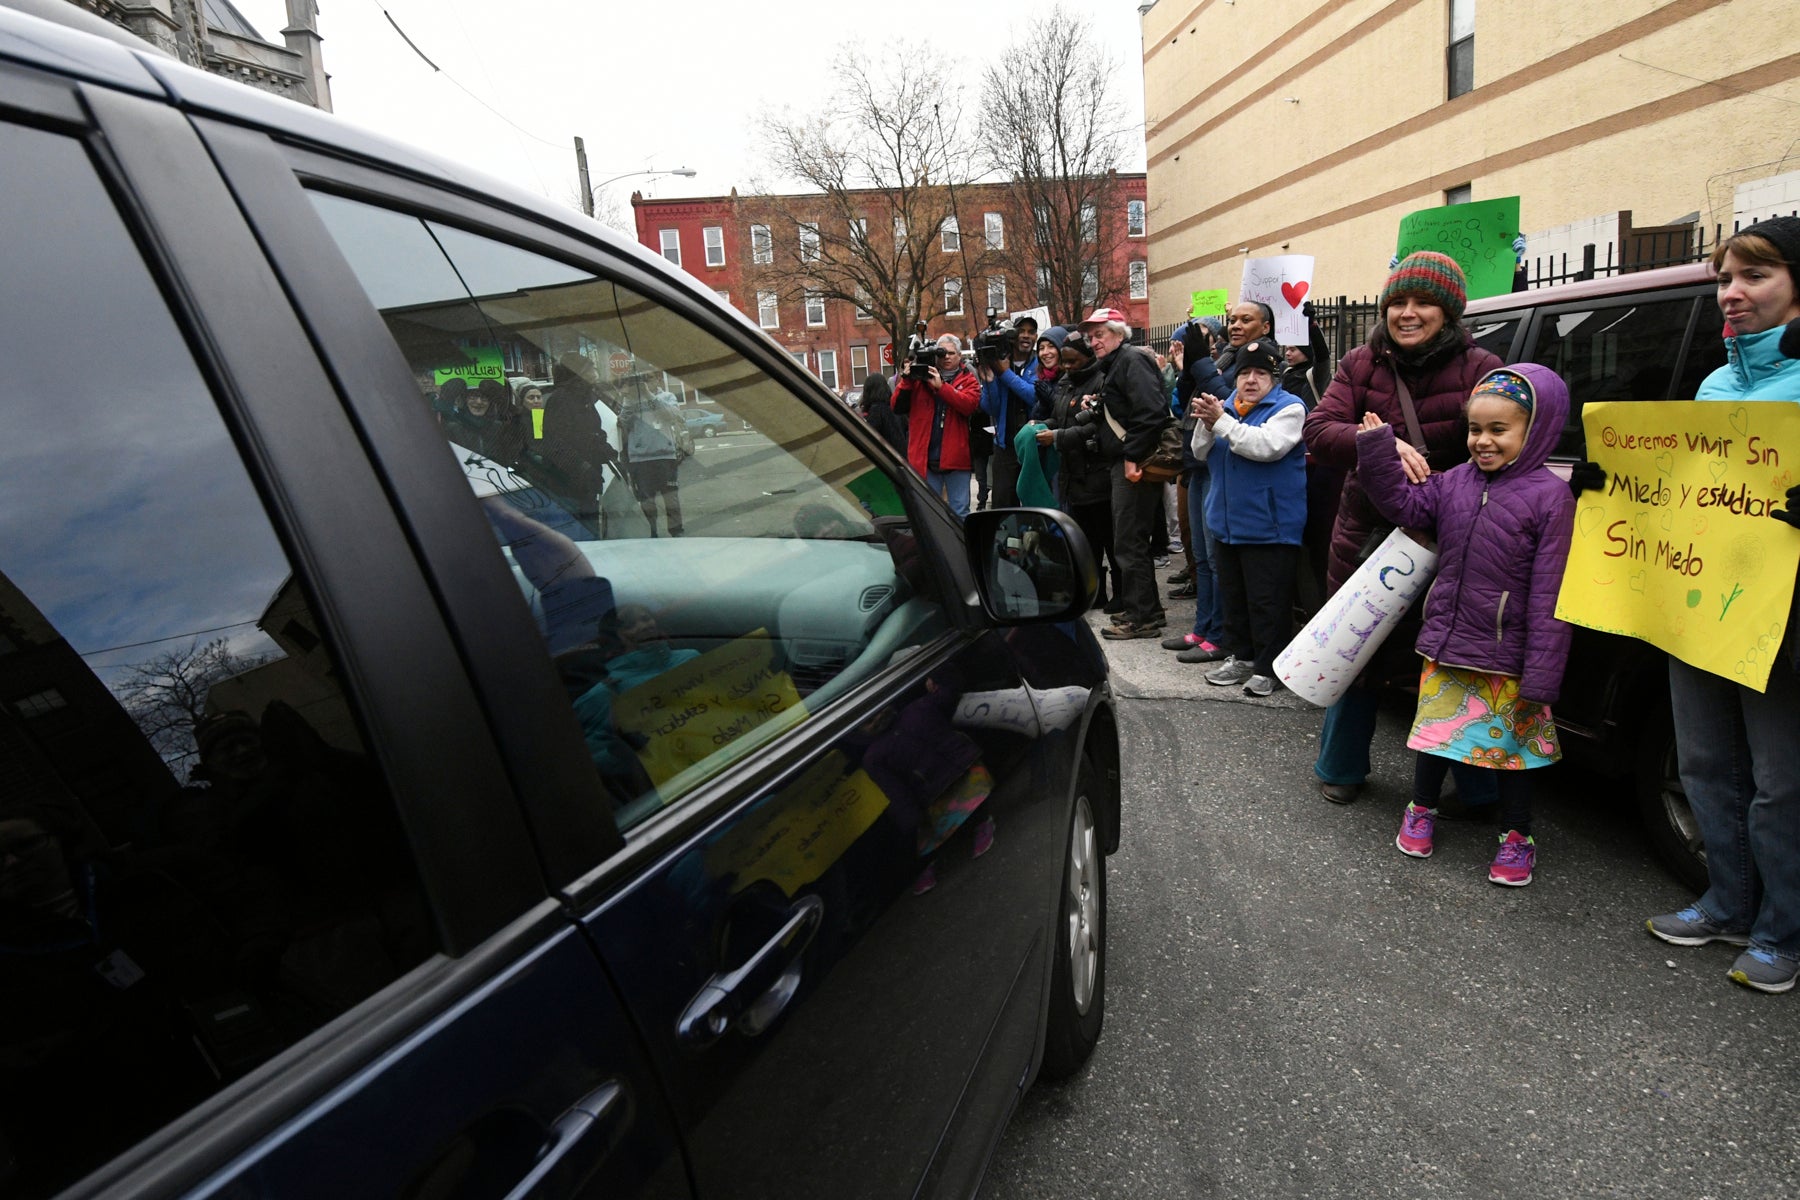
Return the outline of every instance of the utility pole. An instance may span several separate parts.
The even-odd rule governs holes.
[[[595,215],[592,191],[590,184],[589,169],[583,139],[579,136],[575,136],[574,141],[582,208],[585,214],[591,218]]]

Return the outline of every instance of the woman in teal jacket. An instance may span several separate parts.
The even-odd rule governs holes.
[[[1734,982],[1765,992],[1787,992],[1800,976],[1800,737],[1800,647],[1796,646],[1796,620],[1792,613],[1764,693],[1670,658],[1670,679],[1681,779],[1705,843],[1710,887],[1691,907],[1649,919],[1649,932],[1666,942],[1689,947],[1719,941],[1746,948],[1727,973]],[[1754,224],[1722,243],[1712,258],[1718,273],[1718,300],[1726,321],[1728,362],[1705,379],[1696,397],[1703,400],[1800,401],[1800,361],[1782,356],[1779,345],[1786,325],[1800,319],[1800,218],[1784,217]],[[1777,518],[1800,527],[1800,487],[1795,487]]]

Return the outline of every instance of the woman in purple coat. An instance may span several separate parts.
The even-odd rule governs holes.
[[[1372,412],[1357,435],[1358,471],[1363,488],[1383,516],[1401,526],[1436,533],[1440,571],[1426,598],[1417,649],[1425,658],[1417,711],[1407,746],[1418,751],[1413,795],[1395,843],[1404,854],[1424,858],[1432,853],[1436,798],[1452,761],[1496,770],[1505,831],[1489,870],[1489,881],[1511,887],[1530,884],[1536,862],[1526,770],[1556,762],[1561,755],[1550,706],[1558,697],[1572,631],[1553,615],[1571,538],[1574,502],[1567,485],[1544,465],[1569,416],[1567,385],[1548,367],[1526,364],[1490,371],[1476,383],[1465,411],[1470,460],[1411,484],[1396,448],[1393,426]]]

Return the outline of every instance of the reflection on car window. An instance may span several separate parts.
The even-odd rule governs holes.
[[[434,222],[318,192],[313,203],[388,324],[435,419],[478,496],[567,688],[593,763],[626,828],[787,729],[944,628],[943,610],[892,479],[806,405],[732,348],[652,299],[548,258]]]
[[[62,136],[0,124],[0,160],[33,168],[0,173],[0,277],[31,303],[11,306],[0,339],[15,395],[0,428],[0,467],[9,500],[0,510],[0,1108],[0,1195],[31,1198],[55,1193],[385,985],[438,949],[415,872],[385,786],[340,689],[329,651],[203,379],[81,145]]]
[[[1587,402],[1613,400],[1656,400],[1676,398],[1674,374],[1695,301],[1692,297],[1643,303],[1619,303],[1547,316],[1541,322],[1529,360],[1554,368],[1568,383],[1571,396],[1570,414],[1555,454],[1560,457],[1582,456],[1581,409]]]
[[[1518,314],[1472,317],[1468,318],[1471,336],[1478,346],[1495,354],[1503,360],[1507,360],[1521,318]]]

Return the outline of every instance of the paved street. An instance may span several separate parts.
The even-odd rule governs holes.
[[[1624,807],[1564,769],[1537,806],[1538,880],[1525,889],[1499,889],[1484,877],[1494,835],[1486,824],[1441,823],[1434,857],[1406,859],[1392,845],[1411,770],[1401,709],[1384,714],[1373,788],[1347,809],[1325,804],[1309,786],[1318,712],[1285,692],[1266,702],[1207,685],[1150,641],[1110,644],[1125,721],[1125,846],[1111,859],[1106,1033],[1085,1074],[1065,1086],[1034,1088],[1006,1133],[983,1194],[989,1200],[1090,1197],[1635,1197],[1731,1198],[1791,1196],[1800,1185],[1800,995],[1756,995],[1725,980],[1731,948],[1677,949],[1649,938],[1642,921],[1691,898],[1656,864]]]

